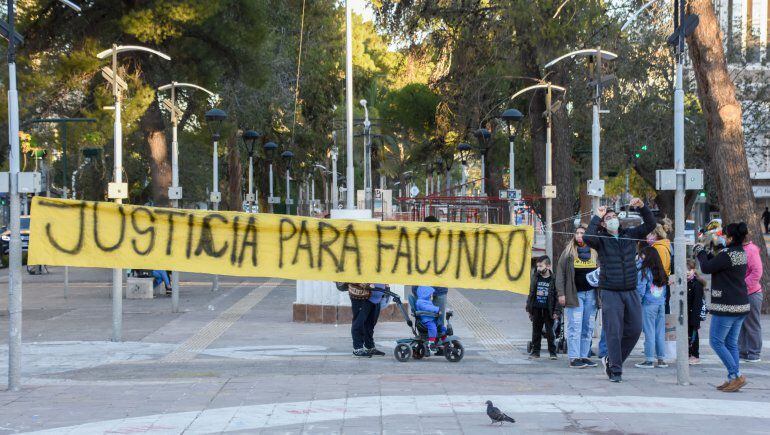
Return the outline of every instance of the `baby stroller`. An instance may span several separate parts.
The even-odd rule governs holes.
[[[430,356],[428,333],[426,328],[419,320],[419,316],[424,315],[437,316],[439,314],[419,311],[415,311],[416,298],[412,293],[408,297],[412,319],[407,312],[399,296],[392,292],[386,290],[385,294],[393,298],[395,304],[399,307],[406,322],[412,331],[413,337],[401,339],[397,340],[397,344],[394,350],[394,357],[400,362],[405,362],[411,359],[419,360],[424,358]],[[464,357],[464,348],[460,341],[453,334],[453,329],[450,322],[450,318],[454,315],[451,311],[446,311],[446,330],[447,338],[446,342],[437,345],[442,349],[444,357],[451,362],[459,362]]]
[[[554,337],[555,337],[554,341],[557,353],[567,354],[567,341],[565,335],[565,330],[563,322],[563,314],[558,317],[554,322],[553,329]],[[533,345],[531,340],[527,342],[527,354],[532,353]],[[545,337],[547,332],[544,324],[543,329],[543,337]]]

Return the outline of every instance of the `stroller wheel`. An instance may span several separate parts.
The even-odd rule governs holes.
[[[394,357],[400,362],[407,362],[412,356],[412,350],[409,345],[404,343],[400,343],[395,347],[394,352]]]
[[[415,360],[419,360],[424,358],[427,354],[426,349],[426,345],[422,342],[417,341],[412,343],[411,348],[412,355]]]
[[[444,355],[447,360],[451,362],[458,362],[463,359],[464,353],[464,348],[461,343],[457,340],[452,340],[449,345],[445,347],[444,351]]]

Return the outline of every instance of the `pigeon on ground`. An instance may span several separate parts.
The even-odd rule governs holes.
[[[487,409],[487,414],[493,422],[498,422],[502,425],[504,422],[508,422],[515,423],[515,420],[504,413],[498,408],[493,406],[493,403],[490,401],[486,401]]]

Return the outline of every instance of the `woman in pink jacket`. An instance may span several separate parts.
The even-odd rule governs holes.
[[[761,362],[760,355],[762,344],[762,336],[760,320],[760,314],[763,298],[760,281],[763,271],[759,248],[753,242],[749,242],[743,245],[747,258],[747,268],[745,280],[747,286],[749,302],[751,307],[742,327],[739,338],[739,354],[741,359],[745,362]]]

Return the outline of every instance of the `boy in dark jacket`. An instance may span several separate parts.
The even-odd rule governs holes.
[[[543,256],[537,259],[537,269],[532,273],[529,296],[527,300],[526,309],[532,322],[532,351],[529,358],[540,358],[543,325],[546,327],[546,336],[551,360],[557,359],[553,330],[554,320],[559,317],[561,309],[558,302],[554,278],[551,269],[551,259],[547,256]]]
[[[701,318],[704,307],[703,299],[704,295],[704,279],[697,274],[695,260],[687,259],[687,291],[689,353],[689,365],[700,365],[699,352],[699,330],[702,317]]]
[[[622,366],[639,339],[642,328],[642,312],[640,296],[636,291],[637,277],[636,259],[637,243],[655,229],[656,221],[650,209],[638,198],[633,198],[628,205],[638,209],[643,220],[642,224],[628,229],[621,227],[618,217],[614,211],[604,206],[598,207],[583,238],[584,242],[597,251],[601,268],[598,287],[601,291],[603,328],[606,338],[608,355],[602,359],[608,379],[613,382],[622,382]]]

